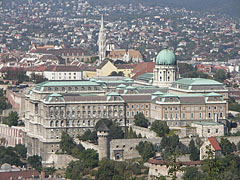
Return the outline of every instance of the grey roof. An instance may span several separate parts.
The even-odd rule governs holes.
[[[98,128],[97,131],[109,131],[108,127],[105,125],[104,121],[102,121],[102,122]]]

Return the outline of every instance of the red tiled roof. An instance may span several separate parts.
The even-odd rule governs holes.
[[[208,137],[208,139],[214,149],[214,150],[219,151],[221,150],[221,148],[219,144],[215,138],[213,137]]]
[[[42,72],[45,71],[46,67],[47,66],[38,66],[34,67],[31,67],[27,68],[27,71]]]
[[[138,65],[134,64],[115,64],[115,66],[119,69],[133,69]]]
[[[148,162],[152,164],[161,165],[168,165],[172,164],[172,162],[160,160],[151,158]],[[195,165],[200,165],[201,163],[201,161],[187,161],[185,162],[176,162],[180,164],[181,163],[181,164],[186,166]]]
[[[133,73],[135,74],[132,78],[132,79],[136,79],[136,77],[142,74],[147,73],[152,73],[155,66],[155,62],[141,62],[143,63],[138,63],[136,67],[134,68]]]
[[[0,179],[3,180],[11,180],[9,179],[16,180],[20,178],[18,177],[22,177],[22,179],[31,178],[36,177],[34,178],[39,178],[39,172],[35,170],[28,170],[26,171],[18,171],[4,172],[0,172]]]
[[[80,71],[81,69],[77,66],[49,66],[44,70],[47,71]]]

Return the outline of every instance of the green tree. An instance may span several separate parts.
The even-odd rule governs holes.
[[[154,147],[152,143],[145,141],[146,142],[141,141],[136,147],[136,148],[143,159],[144,161],[148,161],[149,159],[150,158],[154,156],[155,154]]]
[[[216,81],[223,82],[225,79],[226,81],[226,74],[224,70],[220,69],[221,70],[217,70],[214,76],[214,78]]]
[[[88,150],[85,150],[81,152],[79,157],[80,161],[84,163],[87,166],[85,167],[93,168],[97,167],[98,163],[98,154],[95,150],[91,149],[86,149]]]
[[[147,128],[149,123],[147,119],[145,117],[143,113],[139,113],[135,115],[134,118],[134,122],[136,126],[138,126],[142,127]]]
[[[112,180],[115,175],[120,175],[118,171],[115,170],[115,168],[114,161],[110,160],[103,159],[100,163],[100,166],[96,174],[96,175],[95,179],[98,180]]]
[[[31,166],[32,167],[36,169],[36,170],[40,172],[42,169],[42,158],[41,157],[37,155],[33,155],[33,156],[28,157],[27,161]]]
[[[240,150],[240,140],[237,145],[237,148],[239,152]]]
[[[189,144],[190,159],[190,160],[195,161],[199,160],[199,156],[200,152],[199,151],[195,145],[195,143],[193,139],[192,138]]]
[[[182,178],[184,180],[201,180],[206,179],[206,175],[200,172],[197,167],[188,167],[184,168],[184,174]]]
[[[75,180],[82,180],[82,176],[86,175],[88,173],[86,165],[79,160],[80,161],[71,161],[68,165],[66,169],[66,173],[65,177],[68,179]]]
[[[18,144],[14,147],[14,151],[22,158],[26,158],[27,153],[27,149],[24,145],[20,144]]]
[[[237,150],[237,149],[235,144],[230,142],[229,140],[225,138],[221,138],[220,146],[223,154],[226,155],[226,154],[230,154],[235,151]]]
[[[62,134],[60,143],[60,147],[62,151],[67,153],[68,154],[72,154],[72,150],[76,144],[74,143],[73,139],[70,135],[63,131]]]
[[[162,137],[166,135],[164,134],[168,134],[170,130],[169,127],[168,127],[166,122],[157,120],[153,122],[151,126],[151,130],[152,130],[160,137]]]
[[[18,124],[18,118],[19,120],[18,114],[15,110],[14,113],[12,110],[9,114],[8,119],[8,124],[10,127],[13,126],[17,126]]]

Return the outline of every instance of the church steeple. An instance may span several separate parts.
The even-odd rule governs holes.
[[[101,17],[101,25],[99,33],[98,41],[99,53],[99,60],[100,62],[106,58],[106,34],[104,26],[104,22],[103,15]]]

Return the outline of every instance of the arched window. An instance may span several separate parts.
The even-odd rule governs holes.
[[[72,124],[72,126],[75,126],[75,123],[73,119]]]
[[[53,121],[50,121],[50,127],[54,126],[53,125]]]
[[[121,156],[118,152],[115,156],[116,161],[117,160],[121,159]]]
[[[55,123],[55,126],[58,127],[58,119]]]
[[[61,121],[61,127],[63,127],[63,121]]]

